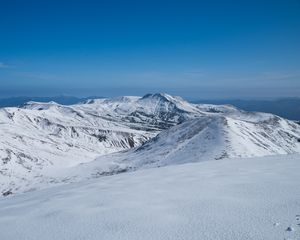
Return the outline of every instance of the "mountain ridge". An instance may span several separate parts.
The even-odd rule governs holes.
[[[194,104],[188,102],[179,97],[175,97],[164,93],[148,94],[142,97],[130,96],[89,100],[85,102],[73,105],[64,105],[53,102],[46,103],[34,102],[29,102],[20,108],[0,108],[0,156],[2,160],[0,167],[1,192],[20,192],[54,183],[70,182],[77,178],[82,179],[93,176],[113,174],[129,170],[207,160],[219,160],[224,158],[262,156],[276,154],[299,152],[300,126],[292,122],[271,114],[247,112],[228,105]],[[83,172],[84,167],[89,170]]]

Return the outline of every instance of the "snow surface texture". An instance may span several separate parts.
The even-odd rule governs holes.
[[[300,165],[300,155],[283,155],[278,156],[244,159],[225,159],[221,161],[211,161],[169,166],[127,173],[56,187],[15,196],[0,200],[0,240],[51,240],[56,239],[65,240],[74,239],[97,240],[102,239],[119,240],[149,239],[192,240],[239,240],[243,239],[256,240],[270,240],[299,239],[300,229],[300,177],[299,173]]]
[[[283,119],[271,114],[246,112],[230,106],[221,106],[202,104],[190,104],[179,97],[175,97],[165,94],[148,94],[143,97],[122,97],[110,99],[103,99],[89,100],[83,103],[70,106],[65,106],[54,103],[42,103],[30,102],[19,108],[8,108],[0,109],[0,189],[3,194],[22,192],[38,188],[43,188],[52,184],[59,184],[137,169],[208,160],[217,160],[225,158],[259,156],[300,152],[300,126],[293,122]]]

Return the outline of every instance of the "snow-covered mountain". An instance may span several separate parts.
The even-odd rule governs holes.
[[[210,113],[182,123],[162,132],[139,147],[124,152],[107,155],[97,158],[95,161],[72,168],[60,176],[63,180],[68,179],[74,181],[79,181],[83,178],[90,178],[120,172],[178,164],[214,160],[220,160],[226,158],[239,158],[298,153],[300,152],[300,127],[295,123],[270,114],[260,113],[247,113],[241,111],[239,114],[235,113],[226,114]]]
[[[196,106],[198,105],[191,104],[178,97],[174,97],[166,94],[148,94],[142,97],[121,97],[110,99],[89,100],[79,107],[81,109],[95,115],[99,115],[99,113],[107,119],[114,121],[120,121],[129,125],[138,124],[147,129],[157,129],[162,130],[178,124],[184,121],[198,116],[202,114],[201,110]]]
[[[4,108],[0,110],[0,175],[1,193],[20,192],[37,187],[42,187],[46,184],[68,182],[103,175],[108,175],[133,169],[153,167],[182,163],[225,158],[259,156],[300,152],[300,126],[292,122],[270,114],[245,112],[230,106],[223,106],[204,104],[192,104],[178,97],[174,97],[167,94],[148,94],[142,97],[123,97],[108,99],[96,99],[70,106],[59,105],[53,102],[45,103],[30,102],[19,108]]]
[[[33,182],[40,181],[45,175],[86,162],[92,161],[99,156],[139,146],[154,136],[162,130],[200,114],[197,108],[181,99],[164,94],[155,94],[142,97],[123,97],[108,99],[89,100],[83,103],[70,106],[61,105],[54,102],[45,103],[29,102],[19,108],[6,108],[0,109],[0,189],[2,193],[22,191],[18,188],[30,189]]]
[[[207,160],[219,160],[223,158],[248,157],[295,153],[300,152],[300,128],[294,123],[269,114],[257,113],[247,113],[239,115],[210,115],[197,118],[183,123],[168,130],[163,132],[134,151],[137,161],[134,165],[142,166],[147,165],[153,165],[161,166],[179,163],[191,162]]]

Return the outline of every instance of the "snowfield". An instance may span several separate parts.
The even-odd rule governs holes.
[[[300,239],[300,155],[296,154],[274,156],[199,162],[148,169],[99,178],[90,180],[4,198],[0,199],[0,240],[48,240],[58,239],[62,240],[79,239],[97,240],[102,239],[119,240],[129,239],[196,240],[202,239],[209,240],[239,240],[243,239],[268,240]]]

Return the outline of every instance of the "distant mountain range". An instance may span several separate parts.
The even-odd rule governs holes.
[[[50,102],[52,101],[60,104],[67,105],[75,104],[84,101],[88,99],[98,99],[103,97],[96,96],[92,96],[85,98],[80,98],[72,96],[63,96],[43,97],[36,97],[20,96],[20,97],[0,98],[0,107],[16,107],[21,106],[27,102],[31,101],[40,102]]]
[[[300,121],[300,98],[283,98],[275,100],[242,100],[238,99],[210,100],[197,100],[192,103],[203,103],[219,105],[229,104],[241,109],[248,111],[255,111],[271,113],[292,120],[296,120]],[[43,97],[33,97],[19,96],[21,97],[0,98],[0,107],[16,107],[21,106],[27,102],[31,101],[40,102],[48,102],[53,101],[60,104],[67,105],[77,104],[78,103],[83,102],[89,99],[97,99],[105,97],[93,96],[82,98],[71,96],[65,96]]]

